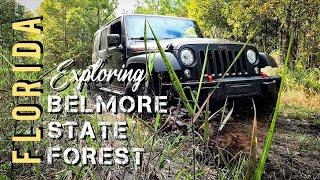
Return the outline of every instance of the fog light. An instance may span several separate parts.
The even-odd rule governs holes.
[[[260,74],[259,69],[260,68],[256,67],[254,69],[255,74],[258,74],[256,75]]]
[[[187,78],[191,78],[191,71],[188,69],[187,68],[184,72],[184,76]]]

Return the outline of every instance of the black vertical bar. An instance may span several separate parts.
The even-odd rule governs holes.
[[[241,54],[240,55],[238,61],[237,59],[237,64],[238,66],[236,67],[240,68],[238,70],[238,74],[239,76],[241,72],[241,75],[243,73],[242,58],[243,53]],[[239,52],[240,51],[234,51],[235,56],[237,56]]]
[[[220,62],[221,68],[221,72],[220,72],[222,75],[225,70],[224,69],[224,61],[222,57],[222,50],[218,50]]]
[[[217,60],[215,56],[214,50],[210,51],[210,52],[212,56],[213,66],[214,71],[213,71],[216,77],[218,76],[217,61],[216,63]]]
[[[227,50],[223,49],[224,50],[221,50],[222,57],[222,61],[224,64],[224,71],[223,72],[227,74],[225,75],[229,75],[229,71],[228,73],[227,71],[230,65],[230,63],[228,59],[228,57]]]
[[[234,60],[234,58],[235,58],[233,53],[231,49],[228,50],[228,55],[230,63],[230,66]],[[232,65],[231,72],[232,74],[236,74],[237,70],[237,69],[236,65],[237,66],[236,62]]]
[[[210,56],[210,52],[208,49],[208,53],[206,59],[207,57],[207,67],[206,65],[207,70],[207,74],[210,74],[211,72],[211,64],[212,64]]]
[[[240,54],[239,58],[238,58],[236,63],[235,64],[235,65],[237,69],[236,73],[239,73],[237,74],[238,76],[240,72],[241,74],[242,72],[242,67],[241,60],[241,56]],[[232,51],[234,57],[235,59],[238,53],[238,51]]]

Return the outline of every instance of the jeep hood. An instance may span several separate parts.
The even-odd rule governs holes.
[[[191,44],[208,44],[227,45],[244,45],[244,43],[226,40],[227,39],[219,39],[201,38],[176,38],[178,39],[174,39],[160,40],[160,44],[164,50],[168,49],[170,45],[172,45],[174,49],[179,49],[182,45]],[[135,41],[137,40],[129,40],[128,43],[128,48],[132,51],[137,52],[141,52],[145,50],[144,40]],[[148,50],[151,51],[156,51],[158,50],[156,42],[153,40],[149,40],[147,43]]]

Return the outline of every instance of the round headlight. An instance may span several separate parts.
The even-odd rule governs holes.
[[[194,62],[194,57],[193,52],[189,49],[183,49],[180,54],[180,56],[181,60],[184,64],[189,66],[190,65]]]
[[[257,59],[256,54],[253,50],[249,49],[246,54],[247,56],[247,60],[248,58],[249,63],[254,64],[255,63]]]

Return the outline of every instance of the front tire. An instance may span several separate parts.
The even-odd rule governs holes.
[[[258,99],[256,101],[257,114],[258,118],[263,119],[261,120],[271,121],[274,113],[277,101],[278,95],[278,90],[266,96]]]

